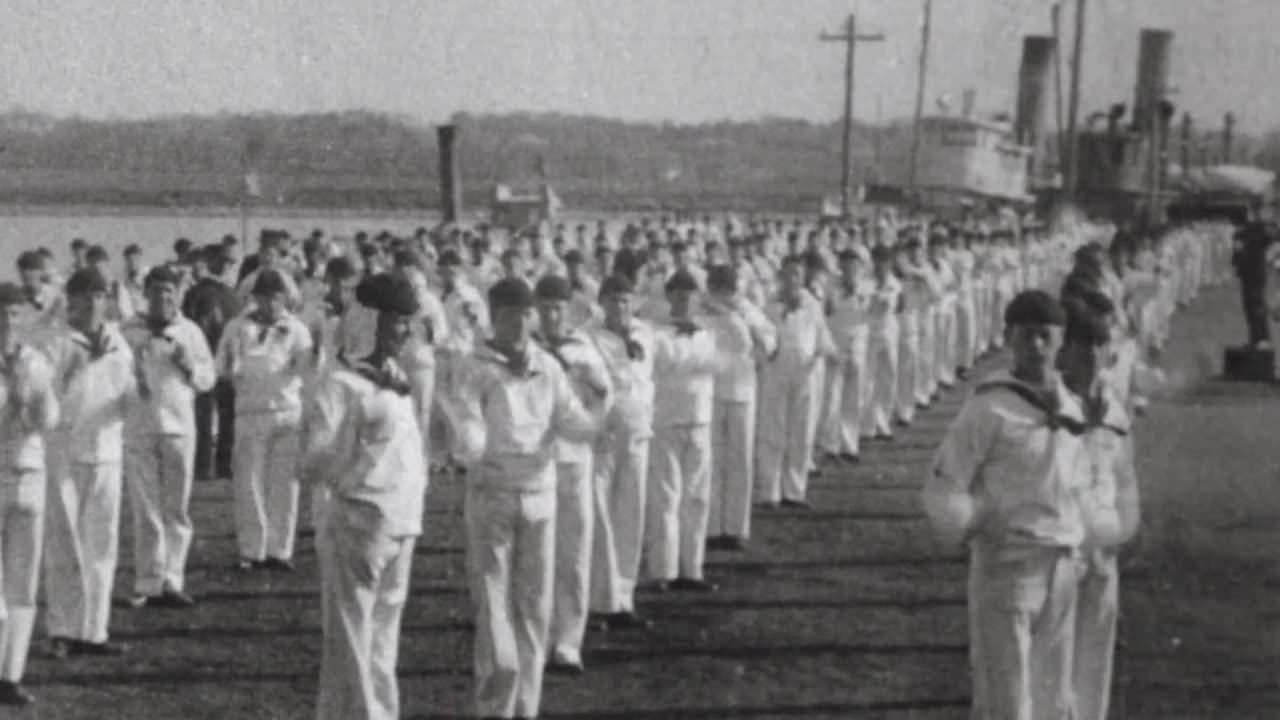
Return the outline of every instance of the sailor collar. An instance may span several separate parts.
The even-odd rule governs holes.
[[[1064,429],[1072,435],[1081,436],[1089,427],[1078,398],[1068,390],[1056,374],[1053,379],[1052,392],[1047,394],[1041,388],[1037,388],[1020,381],[1007,371],[1001,371],[979,383],[975,391],[978,396],[1003,389],[1012,392],[1028,404],[1044,413],[1044,420],[1051,430]]]
[[[534,362],[535,354],[540,351],[536,349],[536,343],[531,343],[523,350],[523,365],[522,372],[518,372],[513,365],[515,354],[506,351],[495,346],[492,340],[487,340],[476,351],[476,357],[482,361],[500,366],[510,372],[512,376],[522,378],[532,378],[542,374]]]

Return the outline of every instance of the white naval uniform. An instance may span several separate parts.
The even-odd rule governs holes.
[[[445,398],[445,413],[453,416],[455,453],[467,464],[466,522],[469,584],[477,615],[475,641],[475,694],[477,714],[482,717],[536,717],[539,711],[553,596],[556,498],[555,440],[590,441],[602,423],[603,412],[587,412],[578,399],[567,374],[550,354],[530,344],[524,374],[515,375],[504,357],[486,344],[471,355],[455,398]]]
[[[978,340],[975,279],[975,256],[969,249],[961,247],[952,252],[952,268],[956,277],[955,292],[954,333],[954,345],[955,351],[953,369],[967,370],[973,366],[978,350]]]
[[[266,327],[250,314],[234,319],[225,330],[215,357],[219,374],[231,380],[236,388],[236,453],[233,472],[233,495],[239,552],[242,560],[261,561],[269,557],[289,561],[294,549],[299,493],[297,470],[303,377],[310,373],[314,363],[311,335],[304,323],[288,312]]]
[[[194,402],[196,394],[210,390],[216,378],[212,355],[202,330],[193,322],[178,314],[166,327],[153,329],[145,318],[137,317],[125,325],[124,334],[133,352],[137,371],[138,399],[129,405],[124,436],[124,472],[130,496],[134,531],[134,551],[135,593],[147,596],[159,595],[165,588],[183,591],[187,557],[193,534],[189,506],[194,470],[195,436]],[[190,366],[190,374],[179,368],[172,356],[180,346]]]
[[[951,257],[945,257],[941,260],[932,264],[936,286],[936,301],[934,307],[933,340],[933,376],[935,380],[935,389],[939,385],[947,388],[955,383],[955,373],[958,366],[956,344],[957,339],[956,328],[957,307],[959,296],[959,281]]]
[[[867,370],[870,341],[870,305],[872,299],[865,286],[860,286],[851,294],[841,288],[836,291],[837,296],[829,323],[838,358],[830,364],[823,426],[824,435],[820,440],[823,449],[830,454],[859,454],[862,430],[861,424],[865,408],[869,403],[868,392],[872,387]]]
[[[1079,465],[1085,458],[1083,441],[1084,417],[1077,399],[1054,377],[1055,411],[1023,395],[1036,393],[1003,370],[982,381],[951,424],[936,455],[923,492],[924,507],[936,529],[946,540],[968,542],[970,552],[969,611],[974,717],[1007,720],[1071,717],[1076,604],[1080,571],[1079,550],[1086,534],[1078,496],[1081,485]]]
[[[899,314],[897,310],[904,289],[897,278],[889,274],[882,283],[872,277],[868,304],[869,328],[866,374],[868,391],[860,430],[866,437],[891,435],[898,391],[899,353]]]
[[[402,614],[408,595],[414,545],[421,531],[428,476],[415,404],[406,375],[392,364],[388,371],[405,379],[400,391],[384,385],[357,371],[362,362],[332,364],[308,398],[301,469],[308,482],[324,486],[329,497],[317,534],[324,636],[316,717],[320,720],[395,720],[400,717],[396,671]]]
[[[557,506],[555,524],[555,548],[553,605],[549,642],[552,656],[561,662],[581,663],[581,653],[589,612],[592,548],[594,539],[596,494],[593,472],[592,444],[588,442],[559,439],[556,446]],[[592,402],[591,394],[595,392],[584,378],[590,378],[604,393],[603,399],[608,407],[611,383],[604,361],[595,345],[580,332],[571,331],[557,341],[557,351],[566,364],[575,391],[584,404]]]
[[[647,575],[659,581],[702,580],[711,487],[711,428],[716,350],[714,336],[700,326],[690,334],[681,334],[672,324],[660,323],[657,330],[670,352],[659,353],[655,359],[654,376],[662,381],[656,383],[653,421],[654,435],[650,450],[650,472],[646,517],[646,541]]]
[[[638,357],[630,358],[625,339],[604,326],[603,321],[590,322],[583,331],[601,353],[612,384],[614,402],[603,431],[596,439],[594,451],[594,474],[596,505],[590,588],[590,607],[592,612],[608,614],[634,611],[634,599],[645,533],[646,498],[654,406],[654,365],[656,356],[664,344],[649,323],[633,317],[630,321],[630,337],[638,351]]]
[[[927,311],[928,296],[927,285],[922,275],[911,274],[901,280],[903,301],[898,317],[898,379],[896,395],[897,421],[908,424],[914,420],[917,403],[925,403],[928,399],[919,395],[922,383],[921,372],[923,348],[921,347],[922,319]]]
[[[1118,614],[1119,569],[1116,556],[1120,545],[1132,538],[1139,523],[1139,501],[1129,420],[1122,400],[1101,380],[1103,404],[1100,416],[1092,422],[1084,437],[1087,460],[1080,464],[1082,491],[1082,512],[1086,533],[1084,552],[1085,568],[1080,581],[1076,621],[1074,668],[1075,720],[1107,720],[1109,706]]]
[[[836,352],[822,306],[810,293],[804,292],[796,309],[788,309],[777,299],[767,306],[766,315],[777,328],[778,343],[774,355],[762,366],[757,412],[758,436],[756,461],[759,493],[765,503],[778,503],[781,499],[804,501],[813,449],[817,415],[812,408],[818,401],[814,379],[820,362]]]
[[[0,585],[0,680],[18,683],[23,677],[36,615],[46,496],[46,455],[44,438],[59,422],[59,410],[53,370],[45,356],[30,346],[20,346],[11,358],[0,357],[4,381],[0,388],[0,481]]]
[[[68,327],[46,346],[60,392],[61,424],[47,436],[48,488],[44,565],[47,603],[46,623],[49,637],[100,643],[107,641],[112,589],[117,562],[121,497],[124,415],[136,391],[134,357],[116,325],[109,322],[103,329],[104,353],[93,359],[88,338]]]
[[[711,448],[711,497],[707,533],[709,537],[731,537],[746,541],[750,535],[751,500],[755,477],[757,365],[773,353],[777,346],[776,330],[758,307],[741,296],[733,309],[719,307],[703,318],[716,341],[716,351],[722,363],[715,376]]]

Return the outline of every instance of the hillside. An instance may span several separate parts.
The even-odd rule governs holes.
[[[263,197],[258,204],[306,208],[410,209],[435,207],[437,152],[434,128],[408,119],[361,111],[302,116],[256,115],[185,116],[135,121],[57,119],[19,110],[0,115],[0,205],[86,204],[191,207],[238,205],[246,166],[258,171]],[[778,118],[693,125],[651,124],[556,114],[458,115],[452,120],[461,127],[460,154],[467,207],[487,207],[494,182],[530,182],[541,157],[548,175],[569,207],[600,209],[671,207],[815,209],[822,195],[838,189],[841,126]],[[901,123],[881,128],[857,125],[854,134],[854,170],[857,180],[874,176],[877,145],[883,158],[902,157],[910,143],[909,127]],[[1280,169],[1279,130],[1261,140],[1238,138],[1239,155]]]

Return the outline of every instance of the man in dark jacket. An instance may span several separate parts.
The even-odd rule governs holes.
[[[1266,302],[1267,268],[1267,251],[1274,239],[1274,232],[1269,223],[1254,221],[1247,224],[1235,234],[1236,247],[1233,257],[1233,264],[1240,280],[1243,307],[1249,335],[1249,345],[1255,348],[1268,346],[1270,340]]]
[[[196,479],[211,479],[217,477],[231,477],[234,433],[234,390],[231,382],[220,377],[211,391],[197,395],[195,405],[197,438],[195,461]],[[217,349],[225,325],[242,311],[236,291],[225,282],[224,277],[228,260],[222,245],[214,244],[202,249],[206,265],[205,272],[187,292],[183,301],[182,312],[202,329],[211,349]],[[217,418],[216,448],[212,430],[215,411]]]

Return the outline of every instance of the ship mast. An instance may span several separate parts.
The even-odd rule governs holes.
[[[921,125],[922,118],[931,24],[932,6],[932,0],[924,0],[924,13],[918,71],[918,75],[909,169],[910,173],[909,188],[914,199],[917,189]]]
[[[1074,199],[1078,188],[1078,144],[1077,129],[1078,125],[1081,77],[1081,69],[1083,54],[1087,0],[1076,0],[1075,25],[1072,60],[1070,93],[1068,102],[1067,149],[1067,160],[1064,186],[1068,198]]]

